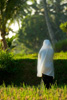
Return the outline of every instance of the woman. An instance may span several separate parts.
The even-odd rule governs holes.
[[[37,71],[37,75],[38,77],[42,77],[42,78],[44,82],[44,86],[45,84],[47,89],[48,88],[51,86],[49,85],[53,83],[54,73],[53,60],[54,51],[51,44],[49,40],[44,40],[42,47],[39,52],[38,56],[38,60]]]

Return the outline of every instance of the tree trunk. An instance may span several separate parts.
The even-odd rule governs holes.
[[[2,43],[2,46],[3,50],[6,50],[8,46],[7,47],[7,43],[5,39],[5,31],[1,31],[2,41],[1,39]]]
[[[47,8],[46,0],[43,0],[43,3],[45,16],[47,26],[49,35],[51,39],[53,46],[55,46],[55,42],[54,33],[51,27],[51,25],[49,19]]]

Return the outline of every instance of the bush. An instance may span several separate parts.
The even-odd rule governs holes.
[[[9,48],[11,47],[13,40],[15,40],[17,36],[18,35],[14,36],[10,37],[12,38],[6,38],[7,44]]]
[[[60,24],[60,28],[63,32],[67,32],[67,22],[63,23]]]
[[[13,58],[13,54],[11,53],[5,52],[7,51],[0,50],[0,69],[6,70],[7,72],[11,72],[11,73],[16,71],[17,69],[16,65],[17,65],[14,59]]]
[[[55,50],[56,52],[65,51],[63,52],[67,51],[67,39],[60,41],[59,42],[55,44]]]

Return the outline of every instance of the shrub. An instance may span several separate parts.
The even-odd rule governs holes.
[[[6,39],[9,49],[12,45],[13,40],[15,40],[17,36],[18,35],[14,36],[10,37],[12,38],[6,38]]]
[[[67,51],[67,39],[60,41],[59,42],[55,44],[55,51],[60,52],[61,51],[65,51],[63,52]]]
[[[13,54],[2,50],[0,50],[0,69],[6,70],[8,72],[15,72],[17,69],[15,60],[13,58]]]
[[[60,24],[60,28],[63,32],[67,32],[67,22],[62,23]]]

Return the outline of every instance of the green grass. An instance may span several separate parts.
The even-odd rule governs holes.
[[[54,59],[58,60],[56,59],[63,59],[61,60],[67,59],[67,52],[61,52],[59,53],[55,53],[54,55]]]
[[[67,100],[67,52],[63,53],[65,52],[61,52],[59,53],[55,53],[54,56],[54,60],[55,76],[54,83],[57,82],[57,85],[52,86],[51,89],[49,89],[47,90],[44,85],[41,81],[41,78],[39,78],[36,76],[37,70],[36,71],[37,65],[37,54],[20,55],[14,55],[13,59],[14,61],[12,62],[15,62],[15,66],[12,67],[17,67],[17,69],[14,73],[12,72],[5,71],[5,70],[1,68],[0,71],[0,85],[1,83],[0,90],[0,100]],[[3,84],[3,80],[4,82],[6,84]]]
[[[16,54],[14,55],[14,59],[37,59],[38,55],[37,53],[33,54]],[[54,55],[54,59],[67,59],[67,52],[63,52],[63,51],[59,53],[55,53]]]

